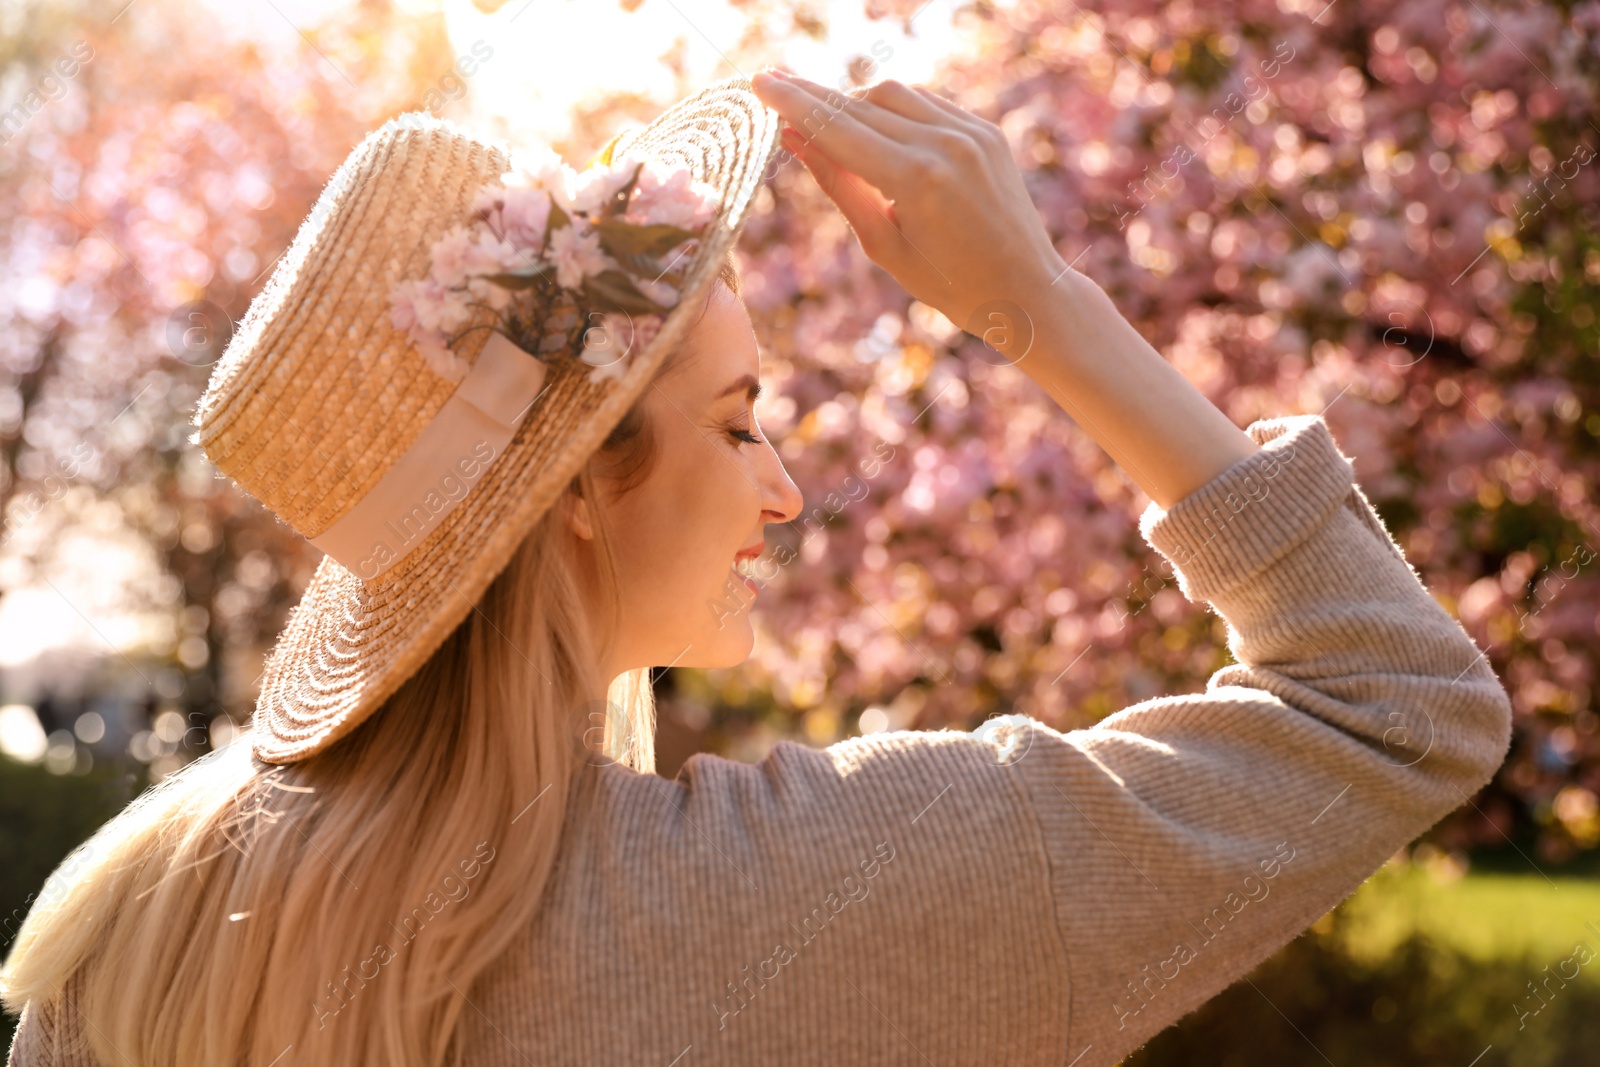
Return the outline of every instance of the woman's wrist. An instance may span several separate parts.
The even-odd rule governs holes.
[[[1097,441],[1159,507],[1168,508],[1260,447],[1159,354],[1118,311],[1110,297],[1091,279],[1064,264],[1053,280],[1039,280],[1014,303],[1012,331],[996,349],[1031,377]]]

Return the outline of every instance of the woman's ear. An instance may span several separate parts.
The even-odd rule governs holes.
[[[587,502],[578,491],[570,487],[562,494],[561,503],[568,528],[578,537],[583,540],[592,540],[595,535]]]

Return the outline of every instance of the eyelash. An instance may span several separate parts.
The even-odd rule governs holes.
[[[734,438],[742,443],[757,444],[763,444],[763,440],[755,436],[752,431],[747,430],[740,428],[730,428],[728,432]]]

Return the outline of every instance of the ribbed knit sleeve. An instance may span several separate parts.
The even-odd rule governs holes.
[[[1264,447],[1164,513],[1152,505],[1140,524],[1145,537],[1176,569],[1179,585],[1191,600],[1209,602],[1226,621],[1234,663],[1213,674],[1203,693],[1150,700],[1124,709],[1088,729],[1062,733],[1031,720],[988,732],[1012,749],[1044,838],[1059,923],[1070,960],[1069,1059],[1080,1065],[1110,1064],[1240,977],[1352,892],[1393,853],[1488,783],[1510,745],[1510,703],[1482,652],[1425,590],[1352,478],[1352,470],[1319,417],[1259,421],[1248,433]]]

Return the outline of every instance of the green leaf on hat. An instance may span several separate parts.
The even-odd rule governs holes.
[[[669,224],[630,225],[617,219],[598,219],[594,224],[602,246],[608,253],[619,259],[641,256],[661,256],[686,240],[699,236],[695,232]]]
[[[545,261],[538,261],[531,265],[500,273],[484,275],[487,280],[503,288],[514,290],[524,290],[537,287],[543,279],[553,276],[556,270],[555,265]]]
[[[586,300],[599,309],[637,313],[657,313],[669,310],[651,300],[638,290],[629,276],[618,270],[608,270],[586,278],[583,283],[583,292]]]

